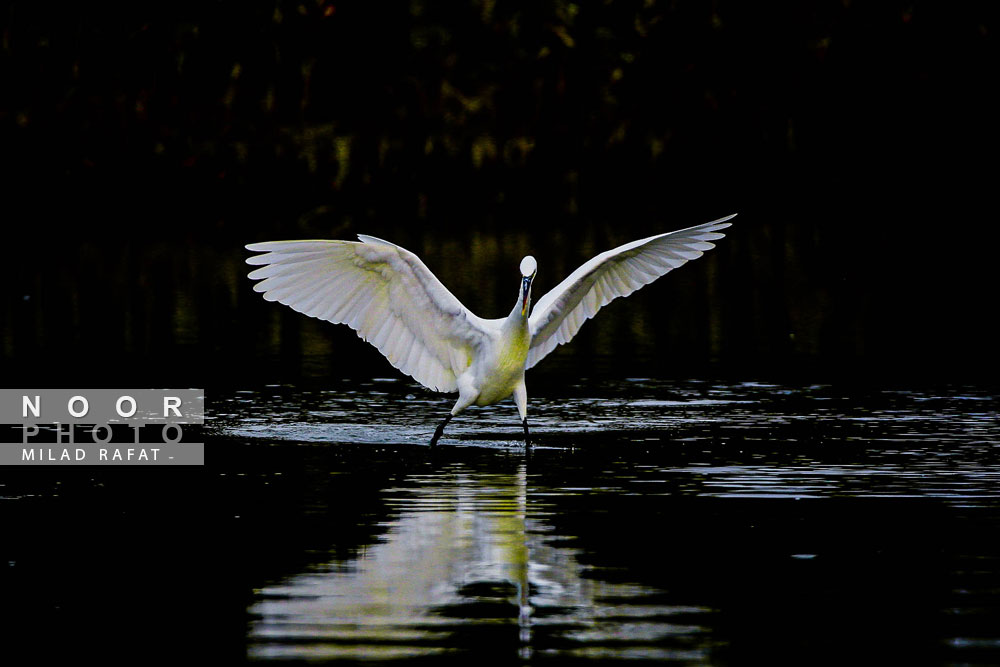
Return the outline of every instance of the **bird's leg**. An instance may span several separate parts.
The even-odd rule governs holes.
[[[459,397],[455,405],[450,412],[445,418],[437,427],[430,443],[430,447],[434,447],[442,435],[445,428],[452,418],[463,411],[475,401],[479,393],[478,389],[473,383],[468,372],[457,378]]]
[[[525,445],[526,449],[530,448],[529,432],[527,420],[527,398],[526,389],[523,378],[515,385],[513,392],[513,397],[522,421],[524,432]]]
[[[435,446],[442,435],[445,428],[450,421],[454,415],[449,413],[443,421],[438,425],[430,442],[430,446],[433,447]]]

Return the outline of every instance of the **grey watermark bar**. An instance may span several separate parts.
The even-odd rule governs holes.
[[[204,443],[177,443],[79,444],[44,444],[0,443],[0,465],[75,465],[79,466],[94,465],[120,466],[167,465],[204,465]]]
[[[171,424],[204,424],[204,390],[200,389],[0,389],[0,424],[78,423],[83,424],[148,423]]]

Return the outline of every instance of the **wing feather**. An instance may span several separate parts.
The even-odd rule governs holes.
[[[529,321],[532,337],[526,367],[531,368],[559,345],[569,342],[576,334],[586,320],[592,318],[600,308],[617,298],[628,295],[687,262],[697,258],[715,245],[711,242],[725,237],[718,231],[730,226],[731,215],[712,222],[635,241],[598,255],[581,266],[566,279],[539,299],[533,310]]]
[[[349,326],[383,353],[392,365],[431,389],[447,392],[457,391],[457,377],[467,369],[474,351],[490,334],[485,322],[470,312],[446,289],[417,256],[401,247],[373,237],[359,235],[360,242],[328,240],[280,241],[249,244],[246,249],[257,253],[246,260],[248,264],[259,267],[248,274],[251,279],[260,281],[253,286],[267,301],[277,301],[307,315]]]

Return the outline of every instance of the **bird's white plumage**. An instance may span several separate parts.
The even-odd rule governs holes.
[[[345,323],[381,351],[391,364],[432,390],[460,393],[451,415],[457,414],[470,405],[489,405],[513,395],[527,434],[524,370],[535,365],[558,345],[570,341],[586,320],[615,298],[625,296],[710,249],[733,215],[713,222],[628,243],[590,259],[539,300],[528,318],[527,314],[537,263],[530,255],[521,261],[522,284],[514,307],[506,318],[486,320],[471,313],[429,270],[417,256],[399,246],[370,236],[359,235],[360,242],[329,240],[280,241],[248,244],[247,249],[260,253],[245,260],[258,268],[248,274],[267,300],[283,303],[302,313],[336,323]],[[431,445],[439,438],[447,419],[435,433]]]
[[[457,390],[457,378],[466,371],[491,327],[469,311],[440,282],[414,254],[396,245],[373,237],[360,235],[361,242],[326,240],[280,241],[248,244],[248,250],[264,253],[246,259],[249,264],[262,266],[248,274],[251,279],[262,279],[253,288],[267,300],[279,302],[307,315],[349,326],[383,353],[392,365],[435,391],[452,392]]]
[[[586,320],[592,318],[600,308],[616,298],[626,296],[714,247],[713,241],[723,237],[719,230],[729,227],[731,215],[712,222],[631,242],[600,254],[583,264],[568,277],[538,300],[530,316],[531,345],[525,367],[530,369],[559,345],[569,342],[576,334]]]

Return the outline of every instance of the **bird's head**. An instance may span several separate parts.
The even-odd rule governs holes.
[[[537,270],[537,261],[531,256],[527,256],[522,259],[520,266],[520,270],[522,275],[522,309],[521,314],[523,318],[526,315],[529,302],[530,292],[531,286]]]

